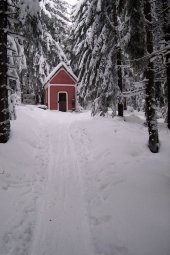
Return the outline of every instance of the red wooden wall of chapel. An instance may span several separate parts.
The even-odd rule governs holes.
[[[75,110],[76,93],[76,89],[77,83],[71,75],[63,68],[62,68],[57,71],[49,82],[50,86],[48,84],[48,86],[45,91],[45,103],[49,108],[51,110],[60,110],[58,109],[59,105],[58,103],[59,99],[59,92],[65,92],[67,95],[66,99],[67,101],[67,110],[70,111]]]
[[[50,84],[73,84],[74,86],[75,82],[74,79],[68,74],[67,73],[65,70],[62,69],[58,71],[56,75],[55,73],[55,75],[50,82]]]
[[[50,109],[53,110],[58,110],[58,93],[62,91],[63,92],[67,92],[68,96],[68,110],[73,110],[74,107],[73,102],[75,102],[75,87],[73,86],[51,86],[50,89]]]

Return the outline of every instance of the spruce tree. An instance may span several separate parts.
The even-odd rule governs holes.
[[[18,34],[17,28],[19,24],[20,23],[18,19],[19,9],[17,5],[16,1],[14,1],[8,0],[8,25],[7,46],[8,68],[8,80],[7,78],[8,86],[8,94],[9,112],[11,121],[16,119],[16,113],[15,106],[16,102],[20,102],[21,89],[20,86],[19,75],[23,67],[22,60],[22,56],[23,49],[22,45],[21,34]]]
[[[170,128],[170,51],[168,47],[169,45],[170,47],[170,5],[169,7],[170,1],[166,0],[162,0],[163,9],[164,23],[163,21],[164,37],[167,49],[165,59],[166,57],[166,74],[167,78],[166,82],[167,88],[167,96],[168,105],[167,120],[169,130]]]
[[[34,99],[35,103],[43,103],[43,84],[45,79],[55,66],[59,64],[60,61],[68,62],[65,54],[63,50],[65,46],[68,32],[68,23],[69,21],[67,17],[67,3],[62,0],[54,0],[48,1],[46,0],[38,2],[37,0],[34,10],[32,10],[32,5],[27,1],[23,1],[22,7],[23,11],[20,16],[23,24],[22,30],[25,37],[24,48],[25,55],[26,61],[26,69],[22,73],[21,77],[22,83],[22,89],[24,92],[24,102],[28,102],[29,97]]]
[[[5,143],[8,141],[10,134],[10,121],[9,117],[8,100],[7,78],[7,0],[0,0],[0,50],[0,143]]]
[[[159,151],[159,143],[158,130],[156,117],[155,106],[156,106],[155,101],[155,93],[154,72],[154,65],[152,60],[150,57],[148,65],[145,71],[146,83],[146,118],[148,126],[149,138],[149,140],[148,145],[151,151],[151,152],[156,153]],[[152,13],[151,4],[150,0],[144,0],[144,14],[146,22],[146,38],[147,52],[150,54],[154,53],[153,52],[153,41],[152,20]]]
[[[128,17],[129,31],[128,29],[129,35],[129,39],[125,46],[125,51],[129,54],[130,58],[130,64],[138,74],[138,79],[141,79],[141,75],[145,80],[145,92],[146,90],[145,99],[145,111],[148,128],[149,136],[149,140],[148,145],[151,151],[156,153],[159,149],[159,143],[157,123],[156,116],[155,88],[155,84],[154,65],[151,55],[154,54],[153,26],[153,3],[149,0],[144,0],[142,1],[138,0],[134,1],[130,0],[126,4],[126,9],[125,13],[126,13]]]
[[[78,6],[75,12],[74,19],[75,19],[72,32],[75,39],[74,43],[73,52],[74,54],[72,64],[76,63],[73,69],[77,71],[79,79],[79,101],[82,106],[92,105],[93,109],[93,114],[100,112],[103,116],[107,111],[108,107],[111,107],[115,112],[115,104],[117,100],[117,95],[118,87],[117,82],[116,59],[116,53],[114,45],[116,44],[115,35],[113,28],[113,1],[104,1],[95,0],[91,1],[82,1]]]
[[[120,94],[118,98],[118,116],[123,117],[123,115],[124,107],[122,94],[123,90],[123,86],[122,69],[122,54],[120,42],[120,37],[118,29],[118,9],[119,7],[118,2],[117,4],[115,0],[115,2],[113,6],[114,10],[113,8],[114,27],[115,40],[116,44],[115,43],[116,51],[116,55],[117,63],[116,61],[117,67],[117,74],[118,86],[120,91],[119,94]]]

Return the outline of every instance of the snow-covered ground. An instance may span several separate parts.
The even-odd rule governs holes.
[[[11,137],[8,143],[0,146],[0,255],[170,255],[170,133],[163,123],[159,125],[161,146],[159,154],[153,154],[147,149],[148,130],[143,124],[143,114],[133,113],[126,113],[125,121],[117,117],[113,119],[99,117],[91,118],[90,112],[76,113],[64,113],[40,109],[34,106],[18,106],[17,111],[18,119],[12,122],[12,128]]]

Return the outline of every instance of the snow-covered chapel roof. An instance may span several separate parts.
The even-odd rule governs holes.
[[[57,72],[58,71],[63,67],[72,77],[76,82],[78,79],[73,72],[70,66],[69,68],[65,63],[66,62],[60,62],[53,70],[46,78],[44,82],[44,85],[46,85],[48,81],[52,79],[53,77]]]

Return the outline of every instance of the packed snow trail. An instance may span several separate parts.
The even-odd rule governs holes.
[[[94,254],[93,251],[92,243],[86,206],[83,183],[81,174],[81,170],[77,161],[73,140],[70,134],[72,120],[69,113],[65,113],[61,120],[53,117],[52,121],[46,124],[46,138],[49,138],[45,142],[49,156],[47,170],[48,174],[48,178],[44,192],[44,194],[39,202],[39,210],[35,229],[33,245],[31,255],[56,255],[54,254],[63,255],[90,255]]]
[[[143,125],[144,117],[143,112],[125,112],[125,121],[118,117],[113,118],[90,117],[90,112],[74,113],[63,113],[56,111],[45,111],[34,106],[17,106],[17,120],[11,122],[11,137],[7,145],[0,144],[0,199],[1,203],[0,218],[0,255],[145,255],[168,255],[170,250],[170,222],[169,218],[170,206],[170,160],[169,156],[170,146],[170,134],[164,123],[159,122],[159,132],[161,144],[160,153],[153,154],[148,150],[146,142],[148,138],[147,128]]]

